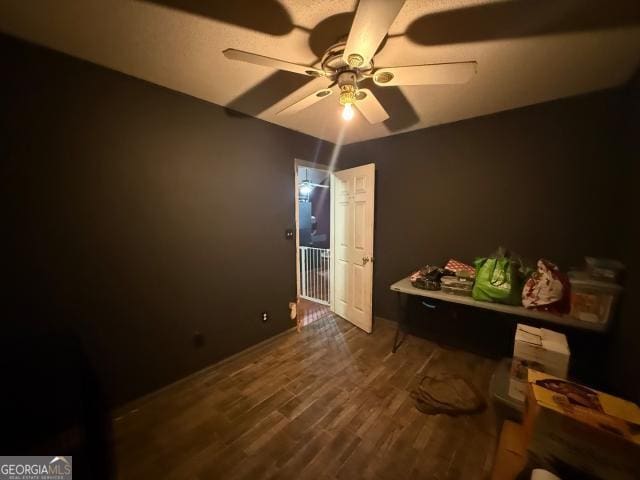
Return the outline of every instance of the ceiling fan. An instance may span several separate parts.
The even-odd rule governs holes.
[[[313,77],[324,77],[332,82],[328,87],[321,89],[278,112],[278,114],[294,114],[331,95],[336,84],[339,88],[339,102],[343,107],[342,118],[349,120],[354,116],[354,105],[371,124],[381,123],[390,117],[369,88],[359,88],[358,83],[365,78],[372,78],[374,83],[380,87],[410,85],[458,84],[467,83],[477,70],[477,63],[473,61],[383,68],[375,68],[373,58],[380,45],[385,38],[391,25],[405,2],[405,0],[359,0],[351,30],[346,40],[329,47],[320,62],[320,69],[233,49],[227,49],[223,53],[228,59],[240,61],[292,72]]]

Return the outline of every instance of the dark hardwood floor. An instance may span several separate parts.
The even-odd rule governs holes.
[[[119,478],[136,479],[305,479],[484,479],[490,470],[495,446],[495,419],[490,409],[479,415],[454,418],[442,415],[423,415],[414,407],[410,392],[425,373],[449,372],[466,375],[485,393],[495,362],[469,353],[442,348],[426,340],[409,336],[396,354],[390,354],[393,331],[392,323],[378,322],[370,336],[343,320],[330,315],[306,326],[301,333],[291,332],[222,364],[214,366],[122,409],[115,422],[115,439]]]
[[[329,307],[325,305],[301,298],[298,304],[298,312],[300,327],[301,329],[310,324],[323,318],[328,315],[333,315]]]

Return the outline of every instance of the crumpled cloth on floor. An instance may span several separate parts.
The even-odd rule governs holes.
[[[483,395],[469,380],[457,375],[443,375],[425,376],[415,390],[410,395],[415,401],[416,408],[423,413],[432,415],[437,414],[444,414],[452,416],[478,414],[486,409],[487,403]]]

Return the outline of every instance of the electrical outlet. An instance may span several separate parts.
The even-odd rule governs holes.
[[[268,321],[268,311],[267,313],[266,311],[261,313],[261,318],[262,322],[264,322]]]

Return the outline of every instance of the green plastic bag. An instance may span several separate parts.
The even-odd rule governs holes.
[[[475,260],[474,265],[476,269],[476,277],[472,292],[472,296],[475,300],[507,304],[512,305],[521,305],[521,301],[523,284],[520,272],[520,263],[508,257],[500,257],[498,258],[480,258]]]

